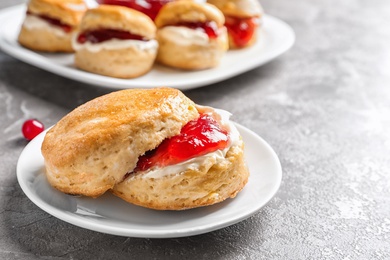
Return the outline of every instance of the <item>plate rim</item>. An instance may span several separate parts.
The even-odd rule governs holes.
[[[0,10],[0,43],[0,49],[11,56],[21,61],[29,64],[41,69],[72,80],[108,89],[125,89],[138,87],[143,88],[151,88],[164,85],[164,82],[158,83],[151,81],[140,83],[137,79],[143,80],[141,78],[129,79],[121,79],[99,75],[83,71],[73,68],[69,68],[54,62],[34,51],[9,43],[4,34],[4,28],[7,23],[1,23],[3,21],[14,12],[20,12],[25,8],[25,4],[20,4]],[[239,67],[228,73],[218,73],[218,67],[206,71],[217,70],[212,76],[208,76],[204,78],[195,76],[196,80],[188,81],[184,83],[180,81],[165,85],[182,90],[187,90],[202,87],[228,79],[248,71],[265,64],[281,55],[291,48],[295,41],[295,33],[291,26],[282,20],[267,14],[264,15],[265,26],[270,23],[283,30],[286,41],[283,42],[276,51],[273,51],[272,55],[267,55],[262,59],[253,59],[251,62]],[[198,73],[202,71],[185,71],[182,73]],[[232,52],[237,51],[246,51],[244,50],[231,50]],[[259,41],[254,44],[261,44],[262,41]]]
[[[39,142],[42,142],[46,130],[27,144],[20,155],[17,164],[16,171],[18,183],[25,194],[34,204],[47,213],[59,219],[75,226],[102,233],[127,237],[150,238],[172,238],[185,237],[207,233],[235,224],[249,218],[269,203],[269,202],[276,194],[280,187],[282,179],[282,167],[279,159],[277,155],[270,145],[261,137],[251,130],[237,123],[235,123],[240,133],[244,132],[259,141],[263,147],[273,160],[276,172],[274,173],[276,177],[273,188],[267,195],[263,203],[258,205],[251,210],[238,215],[236,218],[231,218],[227,221],[221,220],[215,223],[206,224],[199,226],[176,229],[170,231],[164,230],[142,230],[131,228],[126,228],[114,226],[108,226],[103,223],[98,223],[90,221],[87,219],[79,217],[71,212],[62,210],[42,200],[31,191],[22,175],[22,161],[30,146],[37,145],[40,147]]]

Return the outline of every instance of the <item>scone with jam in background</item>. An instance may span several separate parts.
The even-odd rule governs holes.
[[[52,186],[63,192],[70,194],[97,197],[109,190],[126,201],[144,207],[160,210],[181,210],[211,205],[236,196],[247,183],[249,174],[244,158],[243,141],[235,126],[230,120],[230,115],[227,111],[196,105],[178,90],[167,88],[157,88],[155,89],[131,89],[114,92],[100,97],[80,106],[66,116],[47,132],[42,145],[42,151],[45,161],[47,179]]]
[[[88,10],[81,21],[80,30],[75,36],[73,40],[73,46],[75,50],[75,65],[79,68],[86,71],[107,76],[122,78],[134,78],[146,74],[151,69],[157,54],[158,44],[155,38],[156,28],[153,22],[147,15],[132,9],[126,7],[110,5],[101,5],[96,8]]]
[[[228,47],[228,42],[226,29],[223,24],[225,20],[223,14],[215,6],[205,3],[201,3],[190,1],[176,1],[164,5],[158,14],[155,20],[157,28],[157,39],[160,45],[157,57],[157,62],[171,67],[188,70],[196,70],[212,68],[218,66]]]
[[[72,33],[77,30],[77,28],[87,7],[83,0],[30,0],[27,5],[27,12],[18,37],[18,42],[23,46],[32,50],[48,52],[73,52],[72,43]]]
[[[253,45],[257,41],[259,28],[262,24],[263,10],[258,0],[207,0],[207,2],[214,5],[224,13],[225,19],[225,25],[228,31],[229,41],[229,49],[235,49],[244,48]]]

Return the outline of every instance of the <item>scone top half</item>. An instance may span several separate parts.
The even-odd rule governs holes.
[[[72,111],[62,119],[52,128],[48,131],[42,145],[42,153],[44,157],[47,177],[52,186],[65,193],[95,197],[99,196],[123,180],[124,176],[135,168],[138,158],[146,152],[155,148],[165,139],[179,134],[182,127],[188,122],[200,116],[194,103],[177,90],[165,88],[145,90],[132,89],[114,92],[88,102]]]
[[[164,5],[157,16],[155,21],[157,28],[162,28],[166,26],[188,26],[195,29],[196,25],[200,27],[211,27],[205,29],[208,30],[212,29],[215,30],[214,35],[209,34],[209,37],[217,37],[221,32],[219,31],[224,29],[224,24],[225,20],[223,15],[221,11],[216,8],[212,5],[205,3],[200,3],[192,1],[176,1]]]
[[[87,10],[87,6],[83,0],[29,0],[27,7],[27,11],[28,15],[33,15],[40,16],[47,19],[52,19],[63,25],[69,26],[71,30],[76,29],[81,20],[83,15]]]
[[[153,22],[149,17],[142,13],[138,11],[125,7],[120,6],[104,5],[100,5],[99,7],[88,10],[84,16],[80,26],[81,33],[86,32],[91,32],[100,30],[115,30],[121,32],[127,32],[132,34],[133,36],[138,37],[143,40],[150,40],[155,38],[156,28]]]

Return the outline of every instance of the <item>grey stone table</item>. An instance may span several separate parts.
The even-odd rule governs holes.
[[[130,238],[104,234],[77,227],[57,219],[38,208],[23,193],[16,179],[15,170],[18,157],[27,142],[21,137],[20,126],[25,119],[35,117],[40,119],[49,127],[76,106],[109,91],[104,89],[69,80],[23,63],[0,51],[0,259],[263,259],[390,259],[390,50],[390,2],[386,0],[356,1],[320,0],[263,0],[262,4],[267,12],[288,22],[296,31],[297,41],[290,51],[268,64],[226,81],[185,92],[196,102],[230,110],[234,115],[234,120],[258,133],[274,148],[280,159],[283,169],[283,180],[279,191],[270,203],[250,218],[235,225],[202,235],[173,239],[152,239]],[[11,0],[0,0],[0,9],[22,2]]]

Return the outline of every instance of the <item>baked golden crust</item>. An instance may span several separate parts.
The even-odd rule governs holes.
[[[224,15],[242,18],[258,17],[262,17],[263,13],[263,10],[258,0],[207,0],[207,2],[215,6],[220,10],[221,10]]]
[[[52,186],[65,193],[96,197],[102,194],[122,180],[126,173],[133,170],[139,157],[147,151],[155,148],[166,138],[179,134],[182,127],[189,121],[197,118],[199,114],[194,103],[177,90],[168,88],[159,88],[147,90],[135,89],[118,91],[99,97],[80,106],[61,119],[57,124],[46,133],[41,149],[45,162],[47,180]]]
[[[217,66],[228,48],[228,41],[226,28],[221,28],[219,37],[213,39],[209,39],[206,44],[198,44],[194,42],[188,45],[184,44],[180,41],[178,42],[163,33],[166,28],[163,28],[158,30],[156,38],[159,43],[159,48],[156,60],[160,63],[172,67],[187,70],[196,70],[212,68]]]
[[[102,75],[119,78],[133,78],[141,76],[150,71],[152,67],[157,54],[157,48],[149,51],[141,50],[135,47],[126,48],[111,50],[103,49],[97,52],[92,52],[85,49],[77,50],[75,54],[75,65],[79,68],[83,70]]]
[[[189,169],[181,173],[174,173],[158,178],[152,178],[144,177],[143,174],[137,174],[130,176],[122,182],[116,185],[112,191],[117,196],[128,202],[145,207],[160,210],[181,210],[210,205],[220,202],[228,198],[234,198],[237,194],[244,187],[248,180],[249,172],[244,160],[243,144],[241,141],[241,145],[237,145],[230,148],[226,155],[225,160],[218,162],[212,156],[196,169]]]
[[[173,25],[182,22],[201,22],[212,21],[216,22],[218,27],[222,27],[225,21],[224,17],[221,11],[214,6],[210,4],[204,3],[199,3],[191,1],[175,1],[167,4],[162,7],[157,16],[155,22],[157,29],[167,25]]]
[[[81,27],[81,31],[100,29],[102,28],[106,29],[114,29],[119,30],[128,31],[134,34],[146,37],[148,39],[154,39],[156,32],[156,27],[153,21],[146,15],[138,11],[125,7],[121,6],[109,5],[101,5],[96,8],[91,9],[86,12],[82,20]]]
[[[88,7],[83,0],[31,0],[28,4],[28,11],[33,14],[40,15],[44,15],[53,18],[57,19],[66,24],[75,27],[77,27],[84,13],[87,11]]]
[[[33,29],[29,29],[22,27],[18,37],[18,41],[21,45],[25,47],[36,51],[55,52],[73,52],[71,41],[71,34],[65,33],[59,35],[52,32],[46,29],[37,28]]]

